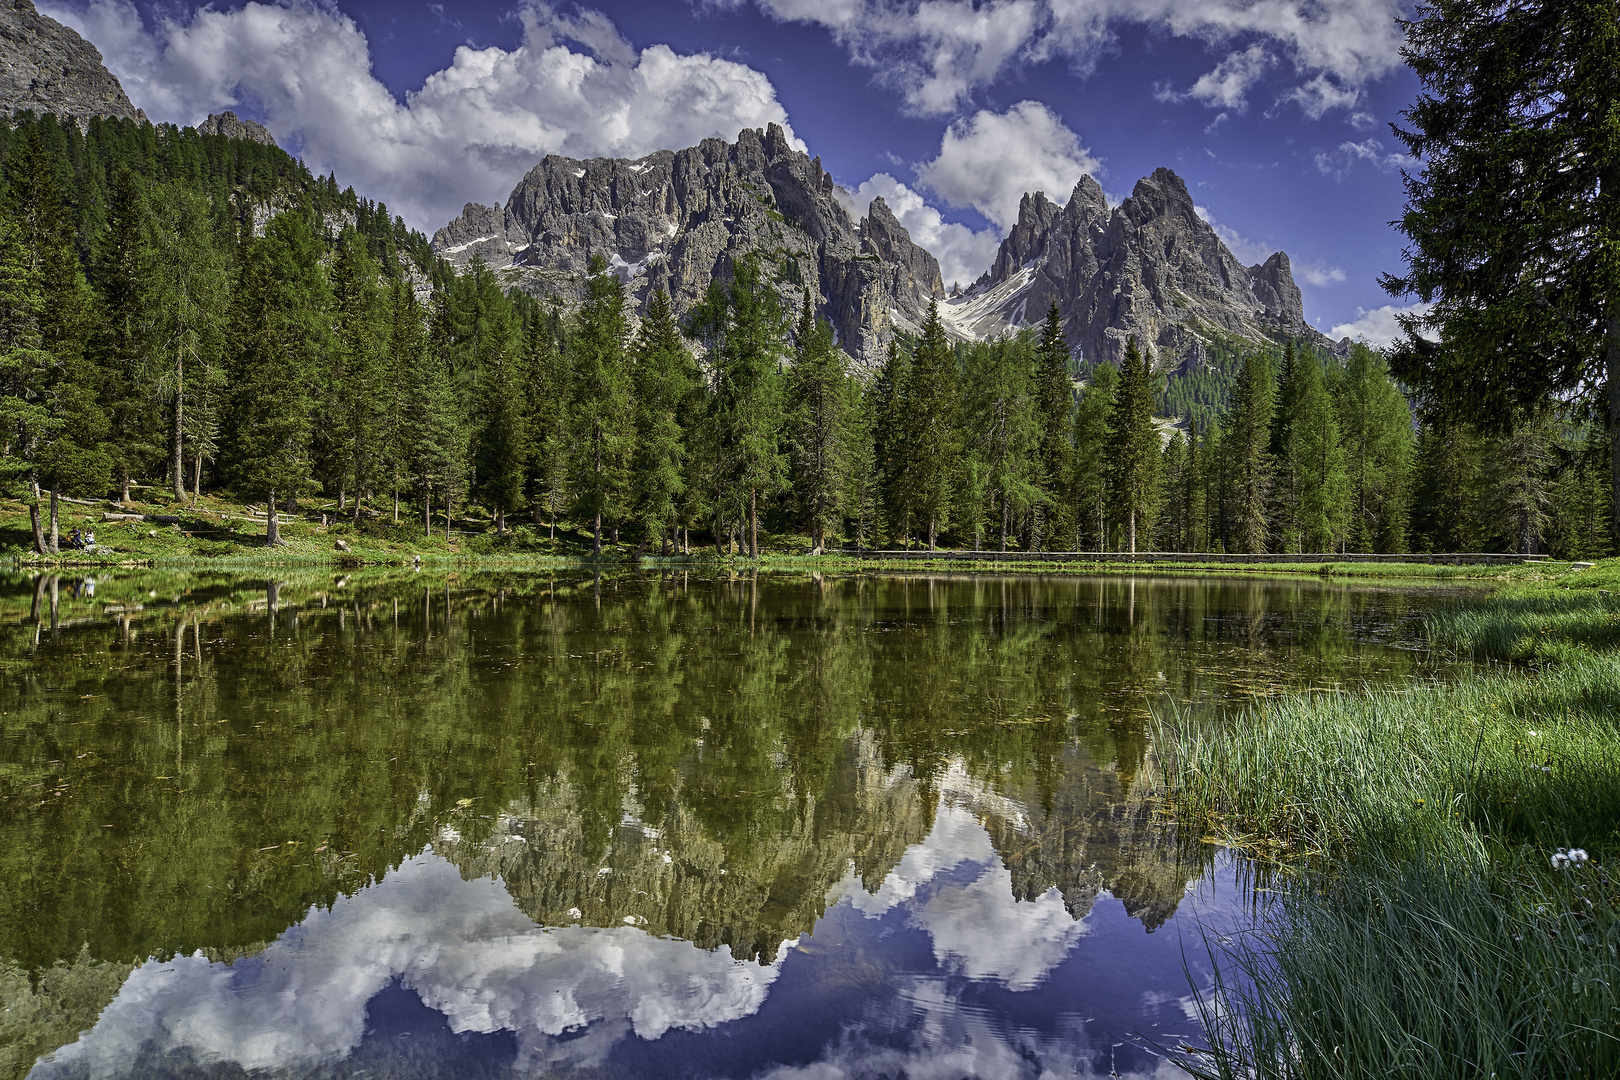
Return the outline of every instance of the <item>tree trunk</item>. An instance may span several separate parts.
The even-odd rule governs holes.
[[[393,506],[392,513],[392,520],[396,526],[399,522],[399,517],[400,503],[398,490],[396,486],[392,494],[392,502]]]
[[[1129,551],[1133,556],[1136,552],[1136,509],[1132,507],[1129,513],[1128,535],[1129,539]]]
[[[276,493],[272,490],[270,494],[268,506],[266,539],[267,545],[273,547],[280,544],[278,509]]]
[[[929,536],[929,549],[931,553],[936,550],[937,532],[937,519],[935,515],[930,515],[928,532]]]
[[[346,508],[346,493],[344,487],[340,484],[339,492],[338,509],[339,512],[343,512]]]
[[[757,560],[759,556],[757,497],[757,490],[750,488],[749,515],[750,535],[749,544],[751,557]]]
[[[425,537],[431,539],[431,489],[430,485],[424,485],[424,492],[423,496],[424,504],[424,517]]]
[[[497,510],[497,535],[506,533],[506,517],[504,508]]]
[[[594,516],[593,531],[593,555],[599,555],[602,553],[602,516],[599,509]]]
[[[183,349],[176,349],[175,375],[176,381],[172,432],[171,463],[173,475],[174,494],[178,501],[184,501],[186,496],[184,480],[183,451],[184,379]]]
[[[1002,511],[1000,537],[1000,551],[1004,553],[1008,550],[1008,542],[1010,526],[1010,503],[1003,497],[1001,503]]]
[[[193,500],[200,499],[200,492],[201,474],[204,463],[202,450],[199,448],[194,457],[193,484]]]
[[[49,522],[49,549],[51,554],[58,554],[60,550],[59,523],[59,513],[60,481],[53,484],[50,495]]]
[[[37,494],[29,504],[30,521],[36,553],[40,555],[48,554],[43,529]]]
[[[127,505],[130,501],[131,478],[127,470],[121,473],[121,502]]]

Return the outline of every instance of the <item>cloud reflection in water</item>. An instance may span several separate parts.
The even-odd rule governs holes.
[[[1026,1077],[1107,1073],[1112,1037],[1090,1031],[1082,1011],[1092,972],[1048,986],[1100,913],[1071,918],[1055,888],[1032,901],[1020,901],[986,831],[970,811],[942,801],[931,831],[870,894],[851,873],[828,897],[830,909],[800,949],[782,948],[771,966],[734,960],[726,946],[711,952],[632,928],[540,927],[520,911],[497,880],[463,880],[455,866],[428,850],[385,879],[310,915],[257,956],[228,966],[197,956],[138,967],[89,1033],[34,1068],[34,1078],[125,1075],[133,1062],[168,1058],[301,1074],[348,1058],[366,1035],[368,1002],[397,981],[442,1015],[454,1033],[517,1033],[517,1073],[617,1064],[626,1074],[771,1077],[775,1080],[815,1080],[872,1075]],[[1166,969],[1160,957],[1156,984],[1138,997],[1161,1014],[1183,1016],[1188,1002],[1178,963]],[[1129,1061],[1157,1073],[1163,1063],[1135,1052]],[[1087,964],[1131,963],[1112,950]],[[1121,940],[1152,942],[1134,923]],[[723,1024],[731,1037],[717,1041],[700,1034]],[[858,975],[848,970],[854,950],[867,959]]]

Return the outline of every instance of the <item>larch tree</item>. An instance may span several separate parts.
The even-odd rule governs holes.
[[[1047,432],[1040,397],[1040,357],[1025,334],[1015,338],[1003,337],[968,348],[965,372],[965,429],[972,434],[967,448],[971,482],[990,502],[993,519],[999,526],[999,549],[1005,552],[1016,525],[1035,513],[1045,500]]]
[[[1320,363],[1310,356],[1297,362],[1294,373],[1293,416],[1289,424],[1285,456],[1287,473],[1293,478],[1296,500],[1291,518],[1297,539],[1297,550],[1327,553],[1339,550],[1347,533],[1349,486],[1337,418]]]
[[[643,530],[646,543],[656,543],[662,553],[668,551],[681,517],[681,503],[686,491],[686,448],[682,414],[700,376],[696,364],[677,324],[668,294],[661,288],[654,293],[640,327],[633,348],[636,419],[636,456],[632,472],[635,514]]]
[[[601,554],[604,521],[612,522],[622,515],[629,490],[629,470],[634,451],[634,421],[631,377],[626,352],[629,334],[623,286],[601,256],[593,256],[576,332],[570,343],[572,376],[570,380],[572,425],[575,432],[574,491],[580,517],[592,524],[593,554]]]
[[[759,498],[772,498],[785,487],[787,462],[781,446],[784,416],[782,379],[779,368],[783,357],[783,318],[775,293],[762,282],[757,263],[749,258],[736,266],[734,278],[727,292],[729,315],[716,362],[716,418],[729,495],[741,512],[746,547],[752,557],[759,557]]]
[[[1112,438],[1112,423],[1120,380],[1119,368],[1104,361],[1092,370],[1090,382],[1083,392],[1074,417],[1074,468],[1073,495],[1078,531],[1076,539],[1077,549],[1084,550],[1088,535],[1095,551],[1109,550],[1108,508],[1110,500],[1110,471],[1108,465],[1108,453]]]
[[[1408,532],[1413,441],[1412,418],[1409,404],[1389,377],[1382,355],[1360,344],[1353,346],[1340,386],[1338,408],[1349,490],[1349,541],[1355,550],[1393,553],[1405,551]]]

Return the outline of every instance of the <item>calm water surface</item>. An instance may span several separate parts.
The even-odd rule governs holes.
[[[1420,616],[1444,594],[1294,580],[609,577],[319,575],[268,580],[148,575],[0,582],[0,1077],[531,1076],[754,1078],[1178,1075],[1153,1049],[1198,1041],[1196,998],[1213,976],[1206,943],[1246,924],[1245,875],[1233,859],[1177,835],[1156,811],[1151,710],[1175,707],[1216,718],[1258,693],[1446,678],[1451,672],[1419,649]]]

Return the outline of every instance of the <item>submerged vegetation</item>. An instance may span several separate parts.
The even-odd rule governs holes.
[[[1610,874],[1620,843],[1620,611],[1608,586],[1620,581],[1620,563],[1609,562],[1557,585],[1520,586],[1437,611],[1426,619],[1432,643],[1491,664],[1454,685],[1293,696],[1271,700],[1220,726],[1162,723],[1170,799],[1184,821],[1215,838],[1283,861],[1257,937],[1232,950],[1250,980],[1205,1009],[1217,1053],[1187,1063],[1204,1076],[1603,1077],[1620,1069],[1620,884]],[[1537,660],[1529,669],[1495,662]]]

